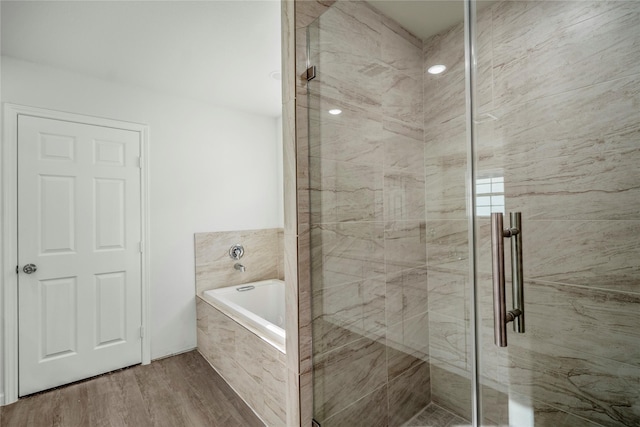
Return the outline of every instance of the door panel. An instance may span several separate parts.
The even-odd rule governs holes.
[[[18,257],[20,265],[35,264],[38,269],[30,275],[20,271],[18,283],[19,301],[19,392],[21,396],[141,362],[141,256],[140,252],[141,228],[140,134],[133,131],[20,115],[18,119]]]
[[[522,212],[523,261],[526,333],[516,334],[508,323],[508,347],[496,347],[493,341],[493,306],[491,300],[491,262],[485,257],[490,245],[488,216],[478,213],[476,220],[478,231],[477,251],[481,357],[480,373],[483,425],[546,426],[640,426],[640,185],[639,163],[640,97],[640,2],[631,1],[609,2],[589,1],[500,1],[477,13],[477,102],[476,122],[477,179],[493,176],[502,177],[506,229],[510,212]],[[508,248],[505,261],[508,280],[511,274]],[[507,283],[507,310],[511,309],[510,283]]]

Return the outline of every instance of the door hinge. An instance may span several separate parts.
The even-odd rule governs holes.
[[[144,328],[142,325],[140,328],[140,338],[144,338]]]
[[[139,243],[139,252],[142,253],[143,253],[144,248],[143,247],[143,243],[141,240]]]
[[[307,68],[305,76],[306,80],[309,81],[315,78],[316,76],[316,67],[315,65],[308,68]]]
[[[141,170],[143,166],[143,160],[141,155],[139,158],[138,156],[138,166]]]
[[[16,274],[19,274],[19,266],[16,266]]]

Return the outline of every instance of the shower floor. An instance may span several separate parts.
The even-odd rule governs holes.
[[[419,413],[402,426],[405,427],[466,427],[471,426],[470,422],[433,403],[430,403]]]

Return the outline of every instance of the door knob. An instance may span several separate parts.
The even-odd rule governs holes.
[[[23,267],[23,272],[27,274],[31,274],[35,272],[37,270],[37,266],[33,264],[28,264]]]

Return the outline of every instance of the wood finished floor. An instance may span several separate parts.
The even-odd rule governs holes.
[[[198,352],[192,351],[153,362],[149,365],[133,367],[47,392],[23,398],[17,402],[0,408],[0,426],[5,427],[99,427],[114,426],[149,427],[215,426],[236,427],[265,426],[248,407],[210,366]]]

